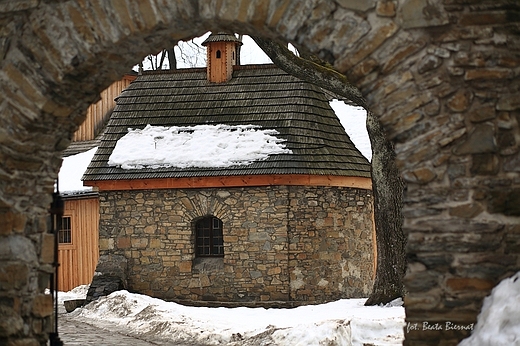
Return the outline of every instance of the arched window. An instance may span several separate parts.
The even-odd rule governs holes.
[[[223,223],[219,218],[212,216],[206,216],[196,221],[195,225],[196,247],[196,255],[199,257],[211,257],[215,256],[218,257],[224,256],[223,237]]]
[[[221,58],[221,52],[222,51],[218,50],[216,52],[216,58],[219,59]]]

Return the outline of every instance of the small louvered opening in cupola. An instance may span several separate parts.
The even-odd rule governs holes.
[[[213,83],[221,83],[229,81],[232,77],[233,70],[233,66],[236,65],[237,46],[243,44],[232,34],[219,32],[221,33],[212,34],[201,44],[207,47],[207,80]]]

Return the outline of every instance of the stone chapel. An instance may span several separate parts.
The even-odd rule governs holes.
[[[119,255],[127,260],[127,290],[168,300],[197,305],[294,306],[369,295],[373,284],[375,253],[370,164],[352,143],[329,104],[330,96],[318,87],[295,78],[273,65],[236,65],[238,47],[241,43],[233,34],[217,33],[209,36],[203,44],[207,47],[207,67],[164,71],[143,71],[119,97],[98,149],[83,178],[85,184],[99,189],[100,207],[100,256]],[[289,150],[264,159],[223,167],[184,167],[148,165],[132,168],[108,164],[118,142],[132,129],[143,129],[148,126],[175,127],[186,132],[199,125],[238,127],[246,126],[273,131]]]

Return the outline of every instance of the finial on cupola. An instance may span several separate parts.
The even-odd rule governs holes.
[[[236,65],[237,59],[237,46],[242,45],[242,42],[232,34],[224,32],[219,32],[215,34],[213,33],[201,44],[207,48],[207,78],[209,82],[220,83],[228,81],[232,78],[233,66]]]

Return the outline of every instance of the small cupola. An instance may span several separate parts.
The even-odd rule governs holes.
[[[207,48],[207,80],[214,83],[220,83],[228,81],[232,78],[233,66],[236,65],[237,57],[237,47],[243,44],[235,36],[235,35],[223,32],[212,34],[201,44]]]

